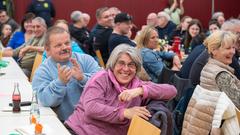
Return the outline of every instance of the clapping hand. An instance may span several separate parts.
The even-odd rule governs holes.
[[[75,79],[80,80],[84,79],[83,78],[83,74],[79,65],[76,60],[77,59],[71,58],[70,61],[72,62],[73,66],[71,69],[72,75]]]
[[[176,8],[178,5],[178,4],[177,0],[174,0],[173,4]]]
[[[61,81],[65,84],[67,84],[71,78],[72,75],[71,70],[70,68],[64,65],[62,67],[58,62],[57,66],[58,70],[58,76]]]
[[[184,0],[180,0],[180,4],[183,4]]]

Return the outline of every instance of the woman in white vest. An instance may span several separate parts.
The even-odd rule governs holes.
[[[231,32],[221,31],[216,31],[207,38],[204,43],[208,49],[210,56],[208,62],[204,67],[201,73],[200,82],[200,86],[197,86],[190,101],[189,101],[187,109],[184,116],[184,120],[183,124],[182,135],[186,135],[190,134],[195,135],[222,135],[220,134],[229,135],[239,135],[240,131],[235,108],[240,108],[240,82],[234,75],[234,69],[229,66],[232,62],[233,55],[235,54],[235,47],[234,47],[237,42],[237,36]]]
[[[234,69],[229,66],[232,62],[233,55],[235,54],[235,47],[234,47],[237,42],[237,36],[234,34],[230,32],[222,31],[217,31],[211,35],[206,39],[204,43],[208,49],[210,56],[208,63],[205,65],[201,73],[200,82],[200,86],[209,90],[220,91],[225,92],[226,94],[232,101],[239,110],[240,108],[240,82],[236,77],[234,74]]]

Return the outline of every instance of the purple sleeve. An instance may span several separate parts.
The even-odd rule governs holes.
[[[108,84],[110,82],[107,82],[103,83],[104,79],[105,78],[101,78],[101,81],[98,77],[98,80],[91,81],[87,87],[86,88],[84,94],[82,98],[83,103],[83,107],[85,110],[86,117],[87,116],[101,121],[103,121],[116,124],[126,123],[126,120],[124,120],[123,115],[123,109],[125,108],[121,107],[111,106],[107,105],[107,103],[109,99],[106,99],[104,95],[105,95],[107,91],[106,90],[107,86],[104,84]]]
[[[169,100],[175,97],[177,93],[177,92],[176,88],[172,85],[166,84],[157,84],[150,82],[143,82],[142,86],[144,91],[143,97],[144,99],[147,98],[166,100]]]

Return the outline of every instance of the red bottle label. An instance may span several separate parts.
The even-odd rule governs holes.
[[[21,108],[20,110],[21,96],[19,95],[14,95],[12,96],[13,108],[13,112],[20,112]]]

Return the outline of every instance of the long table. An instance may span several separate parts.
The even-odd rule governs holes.
[[[7,135],[11,132],[15,130],[16,128],[27,127],[30,125],[29,120],[30,113],[29,111],[30,107],[29,106],[25,107],[21,107],[22,112],[18,113],[14,113],[13,114],[12,109],[9,105],[12,101],[12,93],[14,89],[14,83],[17,82],[19,83],[19,88],[21,95],[21,101],[31,101],[32,95],[32,86],[28,79],[25,75],[21,69],[14,60],[13,58],[9,57],[4,57],[3,60],[8,61],[9,61],[9,65],[5,68],[1,69],[0,72],[2,72],[6,74],[2,76],[0,76],[0,135]],[[47,134],[54,135],[58,134],[67,135],[71,135],[68,131],[59,120],[54,112],[51,108],[47,107],[40,106],[40,122],[43,126],[43,132],[44,130],[44,126],[47,131],[48,131]]]
[[[32,87],[28,80],[22,79],[0,79],[0,116],[14,116],[29,115],[29,111],[30,107],[31,106],[21,107],[22,111],[19,113],[12,113],[12,109],[9,105],[12,101],[12,93],[14,89],[14,83],[17,82],[19,83],[19,88],[21,95],[21,101],[31,101],[32,95]],[[48,107],[44,107],[40,106],[40,111],[41,115],[52,115],[56,116],[56,115],[52,110],[52,109]]]
[[[28,80],[27,76],[26,76],[18,65],[12,57],[3,57],[2,60],[9,62],[8,66],[6,68],[2,68],[0,69],[0,73],[4,73],[6,75],[1,75],[0,78],[0,80],[5,79],[14,79],[18,78],[19,79],[23,79]]]
[[[3,135],[9,135],[9,133],[14,131],[16,129],[24,129],[25,131],[29,131],[27,130],[30,125],[29,118],[28,116],[20,116],[22,117],[16,116],[10,116],[12,117],[6,116],[1,116],[0,119],[0,134]],[[47,135],[70,135],[70,134],[63,125],[58,119],[57,117],[53,116],[41,116],[41,117],[40,121],[43,126],[43,133]]]

